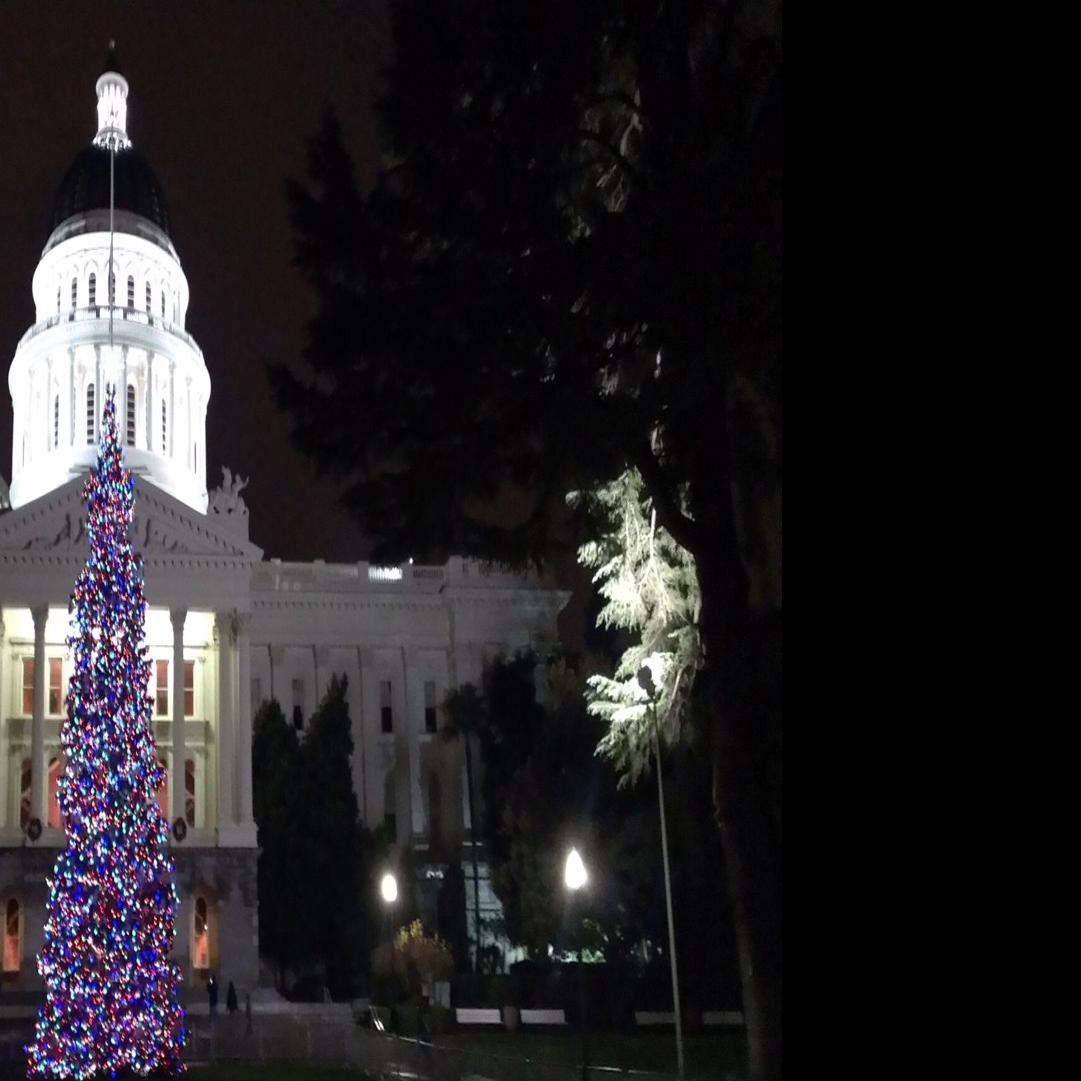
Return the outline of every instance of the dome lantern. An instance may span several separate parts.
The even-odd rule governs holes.
[[[98,129],[93,141],[94,145],[108,149],[120,150],[132,146],[126,131],[126,114],[129,86],[127,81],[117,69],[115,41],[111,41],[106,58],[106,70],[98,79],[96,85]]]

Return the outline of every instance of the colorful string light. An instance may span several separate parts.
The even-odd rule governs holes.
[[[27,1055],[28,1077],[87,1081],[92,1078],[176,1074],[183,1071],[184,1013],[177,1000],[179,968],[171,959],[178,902],[168,844],[168,826],[154,795],[165,778],[156,757],[151,723],[150,662],[144,640],[145,612],[141,560],[132,550],[129,537],[135,486],[124,465],[116,424],[115,402],[111,392],[105,405],[97,465],[84,487],[90,553],[71,600],[73,662],[62,741],[67,766],[56,790],[68,840],[48,882],[49,895],[43,947],[37,963],[47,993]]]

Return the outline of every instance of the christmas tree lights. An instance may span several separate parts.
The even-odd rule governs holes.
[[[156,757],[151,725],[150,664],[144,642],[145,603],[140,558],[132,551],[129,535],[135,487],[123,464],[112,394],[105,405],[97,465],[84,489],[90,552],[71,601],[73,666],[62,738],[67,767],[56,789],[68,841],[48,882],[49,896],[43,948],[37,963],[47,993],[27,1055],[30,1078],[76,1079],[174,1074],[183,1071],[184,1013],[177,1000],[178,967],[170,958],[178,900],[168,848],[168,827],[154,796],[164,777]]]

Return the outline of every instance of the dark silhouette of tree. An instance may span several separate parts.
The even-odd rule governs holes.
[[[308,922],[304,917],[306,898],[302,893],[309,877],[302,835],[302,795],[300,750],[294,728],[287,722],[278,702],[272,699],[261,704],[255,716],[253,726],[253,808],[258,838],[259,944],[261,954],[276,961],[278,990],[285,992],[285,970],[297,966],[309,953]]]
[[[350,765],[353,747],[345,676],[332,676],[327,690],[313,716],[301,746],[305,796],[304,802],[305,844],[309,865],[311,905],[305,912],[315,926],[315,950],[324,967],[328,988],[335,999],[351,996],[356,962],[359,952],[360,857],[361,845],[357,803]]]
[[[460,740],[463,746],[466,769],[467,800],[470,818],[470,860],[472,869],[475,937],[473,963],[474,971],[478,971],[481,945],[481,922],[479,900],[479,865],[477,849],[481,826],[476,815],[473,755],[473,744],[478,737],[485,722],[483,704],[476,690],[471,684],[449,691],[443,706],[446,721],[441,731],[441,737],[446,741]]]
[[[278,402],[291,414],[298,446],[345,481],[344,499],[377,542],[377,560],[460,552],[518,564],[544,560],[573,539],[559,510],[568,490],[590,490],[636,468],[659,525],[693,557],[702,599],[699,622],[713,764],[714,813],[721,833],[736,925],[753,1078],[781,1076],[779,712],[766,691],[779,680],[779,584],[781,201],[781,62],[779,5],[769,0],[654,0],[616,5],[593,0],[452,0],[438,5],[406,0],[395,7],[395,57],[382,98],[386,160],[373,192],[362,194],[332,118],[310,146],[307,185],[289,189],[298,266],[316,291],[318,312],[308,326],[304,375],[272,366]]]

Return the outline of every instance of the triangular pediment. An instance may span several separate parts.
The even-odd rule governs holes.
[[[263,554],[257,546],[224,530],[210,517],[199,513],[145,480],[135,477],[136,497],[131,535],[134,548],[149,560],[158,556],[179,557],[215,557],[259,561]],[[81,499],[85,478],[75,478],[66,484],[23,506],[0,515],[0,552],[83,553],[86,547],[85,508]]]

